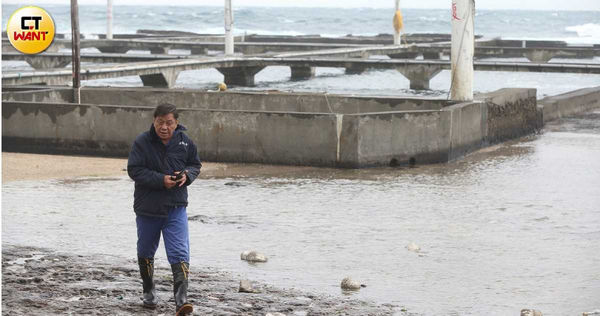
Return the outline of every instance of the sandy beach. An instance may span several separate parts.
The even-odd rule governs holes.
[[[86,177],[104,177],[127,176],[127,158],[108,158],[81,156],[52,155],[2,152],[2,181],[7,182],[23,180],[33,180],[64,179]],[[236,177],[280,175],[292,176],[296,174],[304,174],[310,172],[318,172],[321,168],[252,164],[203,162],[200,178]]]

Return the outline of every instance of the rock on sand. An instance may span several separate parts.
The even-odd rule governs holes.
[[[358,290],[362,287],[365,287],[365,285],[362,285],[358,282],[354,280],[353,281],[350,277],[346,277],[342,280],[341,284],[341,288],[344,290]]]
[[[263,254],[255,251],[245,251],[240,254],[241,260],[243,260],[251,262],[267,262],[268,258]]]

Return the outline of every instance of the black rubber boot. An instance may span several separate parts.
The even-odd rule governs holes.
[[[183,315],[187,315],[193,313],[193,308],[192,304],[188,303],[187,298],[188,281],[189,273],[189,263],[185,262],[180,262],[182,263],[172,264],[171,266],[173,274],[174,286],[174,296],[176,304],[176,316]]]
[[[157,307],[158,299],[153,279],[154,266],[153,268],[154,258],[138,258],[138,264],[140,269],[140,273],[143,283],[143,303],[144,307],[153,309]]]

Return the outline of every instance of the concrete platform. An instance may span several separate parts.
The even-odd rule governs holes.
[[[535,89],[504,89],[477,97],[476,101],[463,103],[418,98],[360,97],[303,93],[243,92],[209,92],[198,90],[181,90],[134,88],[85,88],[81,90],[82,104],[71,104],[72,92],[70,88],[52,87],[3,87],[3,150],[11,151],[79,154],[126,157],[134,137],[151,126],[153,106],[170,101],[182,109],[181,123],[188,127],[188,133],[198,144],[201,157],[209,161],[240,162],[355,168],[435,163],[456,159],[481,147],[530,134],[543,126],[543,108],[537,106]],[[585,93],[600,95],[600,88]]]

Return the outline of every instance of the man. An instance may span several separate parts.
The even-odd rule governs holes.
[[[187,293],[189,273],[189,236],[186,210],[188,193],[187,188],[197,177],[202,166],[197,153],[197,148],[184,132],[186,128],[178,123],[178,112],[175,106],[170,104],[161,104],[154,110],[154,120],[151,128],[136,138],[128,159],[128,175],[135,181],[134,202],[138,237],[137,246],[138,263],[143,284],[143,306],[149,308],[155,308],[158,302],[153,279],[154,263],[154,256],[159,244],[161,232],[163,236],[167,255],[173,274],[176,315],[184,315],[193,312],[193,306],[187,302]]]

